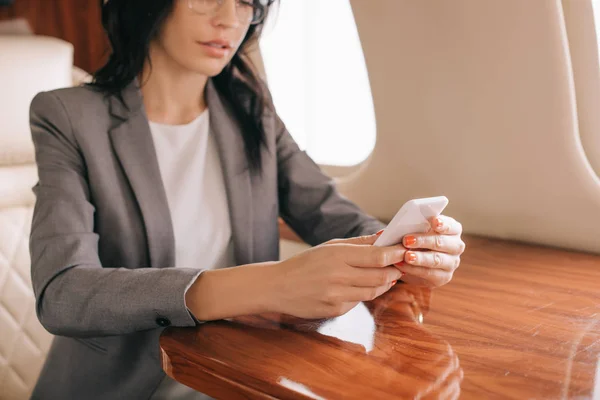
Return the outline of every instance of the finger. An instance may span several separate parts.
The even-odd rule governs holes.
[[[366,235],[352,238],[344,239],[333,239],[325,243],[327,244],[345,244],[366,245],[370,245],[374,244],[378,237],[383,231],[383,229],[377,233],[372,235]]]
[[[465,244],[459,235],[442,235],[433,233],[431,234],[420,235],[416,234],[408,235],[403,238],[403,244],[408,249],[427,249],[450,254],[455,255],[461,255],[465,249]]]
[[[416,266],[427,267],[433,269],[438,269],[448,271],[454,271],[460,265],[460,259],[458,256],[434,251],[408,251],[405,256],[405,263]]]
[[[447,284],[452,279],[453,273],[448,271],[426,267],[409,265],[405,265],[398,267],[402,272],[406,274],[406,277],[416,277],[422,279],[426,281],[430,284],[434,286],[441,286]]]
[[[349,287],[345,289],[344,293],[344,297],[347,302],[352,302],[371,301],[375,299],[390,290],[395,284],[393,281],[384,285],[376,287]]]
[[[431,226],[435,232],[448,235],[461,235],[463,230],[462,224],[450,217],[441,215],[433,218],[430,222]]]
[[[358,245],[340,244],[338,245],[337,253],[341,260],[342,260],[348,265],[356,267],[386,267],[403,261],[406,250],[402,245],[398,245],[386,247],[364,246]]]
[[[352,268],[346,279],[341,282],[343,284],[348,286],[363,287],[375,287],[384,286],[392,282],[399,280],[404,274],[396,268],[397,267],[391,267],[379,268]]]

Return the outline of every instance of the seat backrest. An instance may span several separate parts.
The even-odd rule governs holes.
[[[575,51],[597,47],[590,0],[532,1],[513,0],[495,1],[464,0],[402,1],[368,1],[352,0],[352,4],[368,67],[377,119],[378,136],[373,155],[356,173],[340,181],[340,190],[367,211],[384,220],[389,220],[403,203],[411,198],[445,195],[451,200],[447,213],[461,220],[469,233],[600,253],[600,225],[596,223],[600,216],[600,154],[596,145],[600,143],[600,126],[597,112],[600,87],[597,53],[584,57]],[[574,78],[573,65],[577,71],[588,70],[587,78],[579,81]]]
[[[73,46],[61,40],[36,36],[0,36],[0,127],[0,389],[0,400],[28,398],[38,376],[52,339],[40,324],[36,315],[30,277],[29,236],[32,212],[35,199],[31,190],[37,180],[35,160],[29,125],[29,105],[36,93],[72,85]]]

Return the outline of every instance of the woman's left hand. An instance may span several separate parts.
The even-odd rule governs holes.
[[[436,287],[447,284],[452,278],[455,271],[460,266],[460,257],[465,249],[465,243],[461,240],[462,225],[453,218],[445,216],[434,217],[430,222],[432,228],[428,233],[407,235],[403,239],[403,245],[408,250],[405,255],[404,262],[395,266],[405,274],[401,280],[407,283]]]

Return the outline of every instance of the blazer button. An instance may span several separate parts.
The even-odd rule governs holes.
[[[161,326],[162,327],[167,327],[171,325],[171,323],[169,319],[164,317],[158,317],[156,320],[157,325]]]

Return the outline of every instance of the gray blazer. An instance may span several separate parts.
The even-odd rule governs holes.
[[[148,399],[164,377],[159,360],[158,338],[165,326],[189,327],[195,324],[184,304],[184,291],[199,270],[176,267],[174,237],[167,201],[140,91],[135,81],[123,92],[123,102],[115,96],[109,98],[85,86],[38,94],[31,104],[31,126],[40,180],[33,188],[36,198],[30,241],[32,279],[39,319],[46,329],[56,335],[32,397],[36,399]],[[262,175],[249,173],[242,137],[243,127],[237,123],[225,101],[209,80],[206,96],[211,115],[211,131],[217,140],[227,191],[237,265],[278,260],[278,215],[282,217],[307,243],[315,245],[333,238],[349,237],[376,232],[384,225],[367,215],[336,191],[334,184],[296,144],[276,114],[270,112],[265,116],[266,146],[263,150]],[[201,258],[196,267],[202,268]]]

